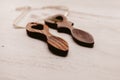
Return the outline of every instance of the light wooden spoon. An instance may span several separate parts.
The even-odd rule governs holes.
[[[28,36],[32,37],[33,38],[39,39],[44,41],[47,42],[48,46],[48,47],[52,53],[57,54],[55,55],[63,56],[63,57],[67,56],[68,50],[69,49],[68,44],[67,42],[59,37],[55,36],[50,33],[47,25],[45,25],[35,22],[31,22],[27,24],[26,29]]]

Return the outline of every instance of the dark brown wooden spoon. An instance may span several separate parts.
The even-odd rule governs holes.
[[[94,45],[94,40],[92,36],[92,35],[85,31],[78,29],[74,28],[73,26],[74,24],[72,22],[68,21],[66,17],[64,15],[58,14],[59,15],[55,15],[50,17],[46,19],[45,20],[45,24],[52,28],[56,29],[60,32],[63,32],[71,34],[73,38],[75,41],[76,42],[81,45],[87,47],[92,48]]]
[[[28,36],[29,36],[33,38],[39,39],[44,41],[47,42],[48,46],[48,47],[52,53],[57,54],[55,55],[63,56],[63,57],[67,56],[68,50],[69,46],[68,48],[68,43],[64,40],[59,37],[55,36],[50,33],[47,25],[45,25],[35,22],[31,22],[27,24],[26,29]]]

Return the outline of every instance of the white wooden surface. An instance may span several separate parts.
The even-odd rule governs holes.
[[[120,1],[118,0],[4,0],[0,2],[0,80],[120,80]],[[46,43],[42,42],[42,41],[30,38],[26,35],[26,31],[24,29],[18,30],[14,29],[12,25],[13,20],[18,16],[19,12],[16,12],[15,9],[17,7],[24,6],[28,5],[35,7],[39,7],[49,5],[63,5],[68,6],[71,10],[98,15],[101,15],[99,16],[94,16],[96,17],[86,15],[84,14],[79,15],[79,19],[70,17],[73,22],[75,22],[75,27],[89,32],[94,36],[95,42],[95,47],[92,49],[82,47],[76,44],[69,35],[61,33],[59,33],[55,30],[50,29],[52,33],[57,35],[65,39],[69,44],[70,49],[69,51],[69,55],[65,58],[64,58],[51,54],[48,49]],[[106,16],[112,16],[110,17],[104,17]]]

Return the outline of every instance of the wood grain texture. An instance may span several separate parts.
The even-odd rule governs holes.
[[[44,41],[47,42],[49,48],[51,52],[52,52],[57,55],[65,57],[66,55],[67,57],[68,49],[69,49],[68,46],[67,42],[59,37],[54,36],[50,33],[49,32],[48,27],[45,25],[39,23],[33,22],[29,23],[28,23],[26,27],[26,29],[28,36],[32,37],[33,38],[39,39]]]
[[[68,21],[66,17],[64,15],[58,14],[53,16],[52,16],[48,18],[45,20],[45,24],[52,28],[56,29],[60,32],[68,33],[68,34],[72,35],[73,38],[75,42],[83,46],[91,48],[94,46],[94,40],[91,34],[89,34],[89,33],[79,29],[74,28],[73,26],[74,24],[72,22]]]

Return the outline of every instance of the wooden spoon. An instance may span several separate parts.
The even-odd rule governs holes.
[[[31,22],[27,24],[26,29],[28,36],[29,36],[33,38],[39,39],[44,41],[47,42],[48,46],[48,47],[50,50],[52,52],[57,55],[65,57],[66,55],[67,57],[68,49],[68,43],[64,40],[59,37],[57,37],[53,35],[50,33],[47,25],[45,25],[35,22]]]
[[[58,14],[59,15],[55,15],[50,17],[46,19],[45,20],[45,24],[52,28],[56,29],[60,32],[63,32],[71,34],[74,40],[74,41],[83,46],[91,48],[94,46],[94,40],[91,34],[88,33],[82,30],[74,28],[73,26],[74,24],[72,22],[68,21],[66,17],[64,15]]]

